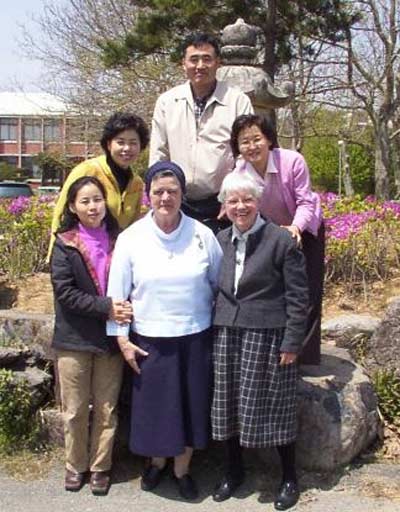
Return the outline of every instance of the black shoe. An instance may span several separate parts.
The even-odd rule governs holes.
[[[142,475],[141,482],[141,489],[145,491],[150,491],[156,487],[159,484],[166,469],[166,465],[161,469],[153,465],[151,465],[145,469]]]
[[[300,494],[297,482],[293,481],[284,481],[281,485],[279,492],[274,503],[275,510],[286,510],[294,506],[297,502],[299,498]]]
[[[236,489],[243,483],[244,479],[244,473],[234,476],[227,474],[222,479],[217,485],[213,494],[213,500],[217,502],[221,502],[226,500],[230,498],[233,494]]]
[[[192,478],[189,474],[186,474],[179,478],[174,475],[174,479],[177,483],[178,489],[180,496],[188,500],[195,500],[199,496],[198,490],[196,484]]]

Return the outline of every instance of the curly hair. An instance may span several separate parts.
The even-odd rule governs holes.
[[[101,147],[109,157],[108,143],[120,133],[126,130],[132,129],[136,131],[139,136],[141,151],[145,149],[149,142],[149,130],[145,122],[141,117],[131,113],[125,112],[116,112],[109,118],[104,126],[102,136],[100,140]]]

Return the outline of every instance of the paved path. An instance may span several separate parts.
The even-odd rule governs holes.
[[[210,496],[215,482],[215,475],[221,472],[217,462],[204,455],[193,462],[193,473],[201,490],[201,495],[197,502],[189,503],[180,499],[173,482],[167,477],[153,493],[141,491],[139,483],[140,463],[139,459],[127,458],[117,461],[114,482],[107,497],[93,497],[87,484],[77,493],[68,493],[63,490],[63,466],[61,461],[55,462],[46,478],[24,482],[18,481],[7,475],[6,471],[0,468],[0,512],[179,512],[183,511],[202,512],[208,511],[227,512],[266,512],[273,511],[273,496],[279,480],[277,468],[272,467],[263,472],[259,461],[251,461],[247,463],[248,471],[246,482],[233,498],[219,504],[213,502]],[[300,501],[292,512],[400,512],[400,465],[376,464],[367,464],[361,467],[327,475],[301,472],[300,479],[302,494]]]

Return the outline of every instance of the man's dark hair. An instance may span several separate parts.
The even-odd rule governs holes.
[[[270,118],[255,114],[248,114],[237,117],[232,127],[230,143],[233,154],[235,158],[240,154],[238,140],[239,135],[242,130],[253,126],[257,126],[270,143],[269,149],[273,149],[279,147],[276,130],[274,125]]]
[[[219,42],[215,36],[205,33],[197,32],[189,35],[185,38],[181,46],[181,54],[184,59],[186,51],[189,46],[193,46],[197,48],[203,45],[208,44],[214,48],[216,57],[220,57],[220,49]]]
[[[116,112],[109,118],[104,126],[102,136],[100,142],[101,146],[107,155],[109,156],[108,143],[120,133],[125,130],[132,129],[136,131],[140,139],[141,151],[145,149],[149,142],[149,131],[147,126],[143,119],[137,115],[126,112]]]

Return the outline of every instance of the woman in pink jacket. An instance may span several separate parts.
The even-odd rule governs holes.
[[[305,364],[318,364],[320,360],[321,322],[322,297],[323,293],[325,233],[319,196],[311,191],[310,175],[306,162],[300,153],[278,147],[276,130],[270,120],[261,116],[252,114],[239,116],[233,124],[231,136],[231,145],[234,156],[238,157],[234,172],[245,173],[252,176],[256,182],[263,186],[263,194],[260,200],[259,207],[261,214],[289,231],[301,246],[305,255],[311,300],[309,310],[307,332],[300,361]]]

